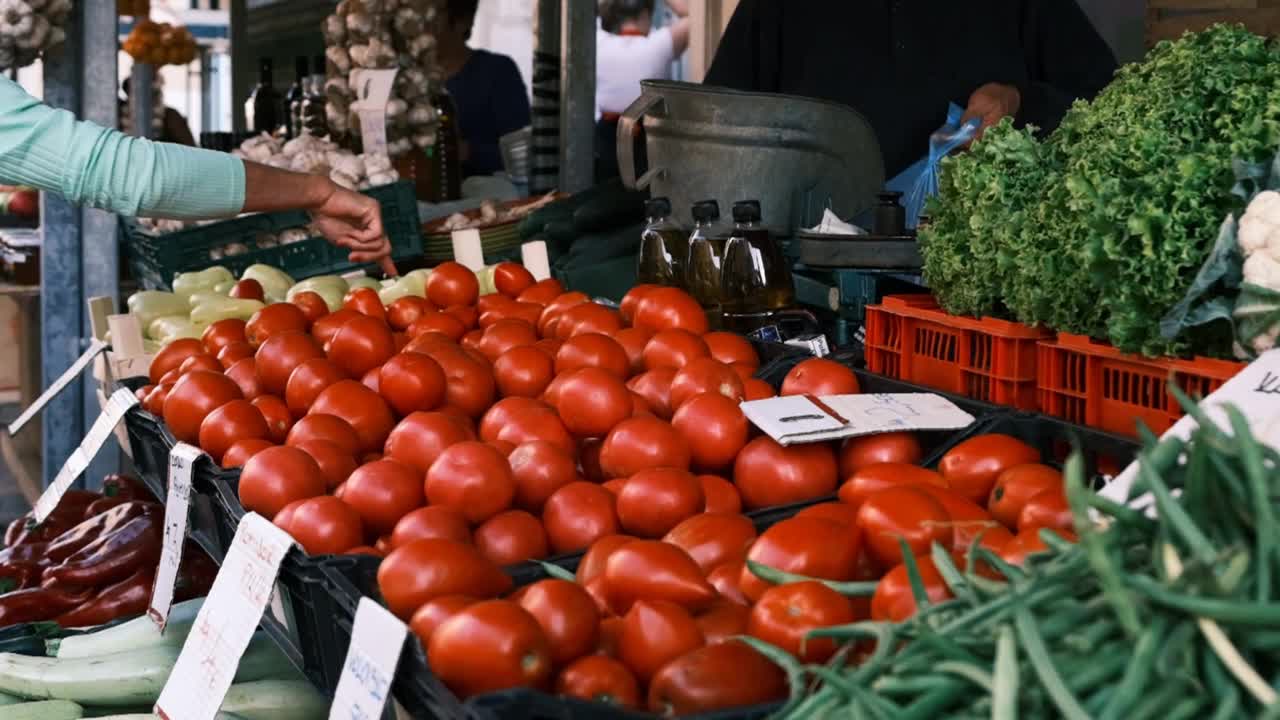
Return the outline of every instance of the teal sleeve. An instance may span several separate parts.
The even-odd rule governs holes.
[[[0,77],[0,183],[27,186],[62,195],[73,203],[102,208],[122,215],[188,219],[219,218],[240,214],[245,198],[245,172],[242,160],[229,154],[145,140],[75,119],[71,113],[42,104],[9,79]]]

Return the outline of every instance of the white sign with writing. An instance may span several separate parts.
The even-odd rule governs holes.
[[[863,394],[816,397],[796,395],[741,403],[741,409],[750,421],[782,445],[816,442],[890,432],[928,430],[947,430],[965,428],[974,422],[975,418],[944,397],[928,393],[909,393],[905,394]]]
[[[476,229],[453,230],[451,237],[453,252],[455,261],[463,265],[474,272],[482,271],[485,266],[482,242],[480,231]]]
[[[248,512],[240,522],[229,550],[155,706],[155,713],[166,720],[213,720],[235,676],[240,660],[248,646],[270,600],[281,563],[293,543],[289,535],[258,514]]]
[[[35,504],[32,512],[36,522],[41,523],[53,512],[70,486],[87,468],[89,464],[127,412],[139,402],[131,390],[121,388],[114,393],[79,445],[70,455],[50,485],[42,494]]]
[[[8,432],[11,437],[15,435],[56,396],[62,392],[94,359],[109,347],[104,341],[94,338],[86,350],[66,371],[8,426]]]
[[[156,573],[148,614],[158,625],[162,633],[166,627],[179,571],[188,522],[191,487],[194,465],[202,453],[200,449],[180,441],[171,451],[169,457],[168,483],[162,549]]]
[[[551,275],[548,255],[545,241],[538,240],[524,243],[521,247],[521,253],[522,263],[537,281],[549,279]]]
[[[360,599],[354,619],[351,641],[346,659],[335,693],[329,716],[330,720],[376,720],[381,717],[389,697],[391,685],[408,630],[405,624],[385,608],[366,597]]]
[[[387,155],[386,106],[391,96],[398,69],[392,69],[355,69],[350,74],[351,88],[355,91],[357,98],[352,104],[360,119],[363,147],[364,154]]]

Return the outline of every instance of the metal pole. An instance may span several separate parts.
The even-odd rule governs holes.
[[[231,68],[231,104],[232,132],[241,134],[247,130],[244,105],[250,95],[253,83],[252,69],[253,62],[249,55],[248,28],[248,12],[246,0],[230,0],[229,9],[229,28]]]
[[[594,186],[594,162],[597,10],[595,2],[579,0],[561,0],[561,35],[562,41],[560,79],[561,96],[560,177],[560,190],[570,193],[576,193]]]
[[[560,17],[561,0],[538,0],[534,16],[534,37],[531,120],[531,154],[529,188],[531,194],[542,194],[555,189],[559,183],[560,109],[560,58],[561,54]]]
[[[135,63],[132,68],[130,82],[130,112],[133,122],[133,135],[142,138],[152,138],[156,137],[154,129],[155,66],[145,63]]]

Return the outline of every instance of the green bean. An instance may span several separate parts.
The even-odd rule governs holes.
[[[1141,696],[1149,681],[1156,654],[1162,643],[1170,621],[1168,615],[1158,615],[1139,637],[1127,667],[1114,696],[1100,716],[1100,720],[1115,720],[1122,717]]]
[[[1167,683],[1157,688],[1154,692],[1149,694],[1126,715],[1127,720],[1149,720],[1169,711],[1170,706],[1177,704],[1186,689],[1177,683]]]
[[[997,652],[993,670],[995,681],[992,691],[993,699],[992,720],[1017,720],[1019,683],[1017,649],[1013,628],[1006,624],[1001,626],[997,638]]]
[[[1241,638],[1242,644],[1253,650],[1261,652],[1273,652],[1280,651],[1280,631],[1262,632],[1252,632]]]
[[[841,582],[796,574],[780,570],[748,559],[745,564],[749,570],[760,579],[775,585],[809,581],[818,582],[846,596],[870,596],[874,594],[877,582]]]
[[[1194,664],[1194,658],[1186,651],[1193,640],[1197,637],[1198,629],[1195,624],[1184,622],[1176,625],[1166,639],[1157,659],[1155,669],[1160,676],[1170,676],[1176,674],[1177,670],[1173,663],[1180,662],[1187,666],[1188,659]]]
[[[1271,599],[1271,563],[1269,559],[1275,547],[1274,536],[1276,529],[1276,521],[1267,488],[1266,472],[1260,447],[1254,439],[1247,421],[1237,408],[1228,405],[1226,409],[1239,447],[1252,502],[1252,506],[1257,516],[1257,525],[1255,539],[1255,557],[1257,561],[1256,584],[1255,589],[1257,602],[1263,603]]]
[[[931,720],[940,717],[939,713],[948,707],[968,689],[964,683],[952,680],[947,686],[940,687],[930,692],[906,708],[897,720]]]
[[[1062,644],[1069,649],[1080,654],[1087,654],[1092,652],[1115,632],[1116,626],[1106,621],[1092,623],[1075,635],[1070,635],[1062,639]]]
[[[915,696],[928,694],[940,688],[948,688],[957,683],[954,679],[938,675],[895,676],[882,677],[871,684],[871,688],[878,693],[894,696]]]
[[[1229,686],[1224,694],[1215,694],[1218,705],[1214,713],[1209,720],[1229,720],[1235,717],[1240,710],[1240,704],[1241,696],[1239,690],[1234,686]]]
[[[1154,472],[1149,464],[1141,463],[1139,467],[1139,475],[1145,479],[1154,497],[1162,519],[1187,545],[1196,559],[1205,563],[1212,563],[1217,553],[1208,539],[1189,517],[1184,507],[1173,497],[1164,481]]]
[[[1280,624],[1280,603],[1249,603],[1179,594],[1169,591],[1162,583],[1145,576],[1135,575],[1129,578],[1129,584],[1156,604],[1214,620],[1220,623],[1253,627],[1275,627]]]
[[[1115,693],[1117,687],[1113,684],[1105,685],[1097,689],[1084,701],[1083,706],[1091,717],[1096,717],[1102,710],[1110,700]]]
[[[931,547],[930,555],[936,568],[952,593],[960,599],[973,604],[977,604],[978,599],[970,585],[955,565],[949,553],[939,544],[935,542]]]
[[[1191,718],[1198,717],[1204,705],[1204,701],[1202,698],[1192,697],[1181,701],[1170,710],[1163,715],[1163,720],[1188,720]]]
[[[854,692],[856,697],[862,704],[866,706],[872,715],[883,720],[894,720],[904,711],[899,705],[860,686],[854,686]]]
[[[1115,646],[1114,652],[1107,653],[1099,652],[1097,659],[1091,658],[1086,659],[1086,667],[1078,671],[1066,675],[1066,682],[1073,693],[1080,695],[1093,691],[1100,683],[1113,680],[1115,675],[1123,670],[1128,661],[1128,647]]]
[[[994,690],[994,679],[990,673],[974,664],[966,662],[952,661],[944,661],[937,664],[937,671],[960,677],[980,687],[989,694]]]
[[[1018,606],[1014,613],[1014,623],[1023,646],[1041,683],[1049,694],[1060,714],[1070,720],[1089,720],[1087,716],[1054,667],[1029,610],[1023,606]]]

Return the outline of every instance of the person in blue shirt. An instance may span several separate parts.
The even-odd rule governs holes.
[[[509,57],[468,46],[479,0],[447,0],[441,14],[441,26],[437,39],[437,57],[446,79],[446,86],[457,108],[459,133],[462,142],[463,176],[491,175],[503,169],[499,140],[501,136],[528,126],[530,122],[530,103],[526,88],[517,66]]]

